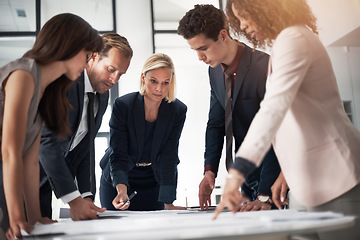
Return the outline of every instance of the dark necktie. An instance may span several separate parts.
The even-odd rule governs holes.
[[[94,93],[92,93],[88,92],[87,94],[89,99],[87,112],[88,126],[89,141],[90,147],[89,145],[90,151],[89,155],[90,157],[90,185],[90,189],[92,194],[95,195],[96,190],[95,169],[95,150],[94,146],[95,132],[95,128],[94,107]]]
[[[225,120],[225,124],[226,144],[226,168],[228,171],[233,162],[232,153],[232,140],[233,136],[232,117],[232,80],[231,76],[229,72],[225,71]]]

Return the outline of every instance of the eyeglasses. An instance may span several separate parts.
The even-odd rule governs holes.
[[[93,53],[91,52],[89,53],[87,53],[86,56],[86,63],[88,63],[89,62],[93,55]]]

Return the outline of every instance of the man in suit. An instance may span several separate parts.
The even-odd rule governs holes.
[[[51,218],[52,216],[52,209],[51,202],[53,190],[57,198],[61,198],[64,203],[68,203],[70,207],[70,215],[73,220],[84,220],[97,218],[96,212],[104,210],[99,208],[93,203],[95,192],[91,187],[90,174],[91,174],[90,145],[94,143],[94,137],[99,129],[108,104],[109,94],[109,90],[120,78],[128,69],[133,53],[127,39],[115,33],[107,33],[102,36],[104,47],[102,51],[96,52],[89,56],[87,67],[79,78],[70,88],[67,93],[68,100],[72,107],[69,113],[69,121],[72,131],[72,135],[65,139],[60,139],[44,126],[42,132],[41,142],[39,154],[40,166],[40,200],[42,215]],[[88,124],[88,114],[87,107],[92,93],[96,93],[93,107],[95,118],[94,129],[90,130]],[[91,177],[95,179],[94,172]]]
[[[223,11],[211,5],[196,5],[193,10],[188,11],[179,23],[178,34],[184,36],[191,48],[197,52],[199,60],[209,65],[209,74],[211,89],[210,107],[206,133],[204,177],[199,186],[199,201],[201,209],[207,209],[211,202],[211,194],[214,187],[224,142],[225,128],[225,71],[231,75],[232,81],[232,121],[233,136],[235,140],[235,149],[239,148],[257,111],[264,96],[267,68],[269,57],[266,53],[254,50],[243,44],[229,37],[229,28]],[[249,198],[250,202],[242,207],[241,211],[260,210],[269,210],[273,205],[270,188],[279,175],[280,168],[273,150],[269,150],[263,164],[252,174],[247,179],[241,191]]]

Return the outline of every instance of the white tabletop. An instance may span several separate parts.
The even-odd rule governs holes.
[[[47,225],[36,225],[33,232],[37,236],[29,236],[28,239],[56,240],[71,239],[77,240],[84,239],[90,240],[147,239],[234,239],[287,239],[288,236],[296,234],[306,234],[315,233],[319,231],[329,231],[349,227],[354,223],[354,217],[349,216],[345,217],[340,214],[336,214],[331,212],[315,213],[298,212],[294,210],[272,210],[270,211],[244,212],[235,214],[228,212],[223,213],[219,215],[218,219],[212,220],[213,212],[183,211],[128,212],[130,211],[112,212],[106,212],[99,220],[81,221],[62,220],[58,223]],[[50,235],[41,236],[41,234],[54,234]]]

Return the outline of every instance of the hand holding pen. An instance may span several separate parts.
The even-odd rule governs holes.
[[[124,205],[130,201],[137,193],[135,190],[123,203],[123,205]]]
[[[130,203],[130,201],[137,193],[136,191],[133,193],[128,197],[127,193],[127,189],[123,190],[125,191],[118,191],[118,195],[115,197],[112,203],[115,208],[121,210],[125,210],[129,207]]]
[[[112,203],[115,208],[121,210],[126,210],[129,206],[130,204],[130,197],[132,198],[137,194],[135,193],[132,194],[128,197],[127,190],[127,185],[123,184],[117,184],[116,186],[117,192],[117,196],[113,199]],[[130,196],[132,195],[133,195],[132,197]]]

